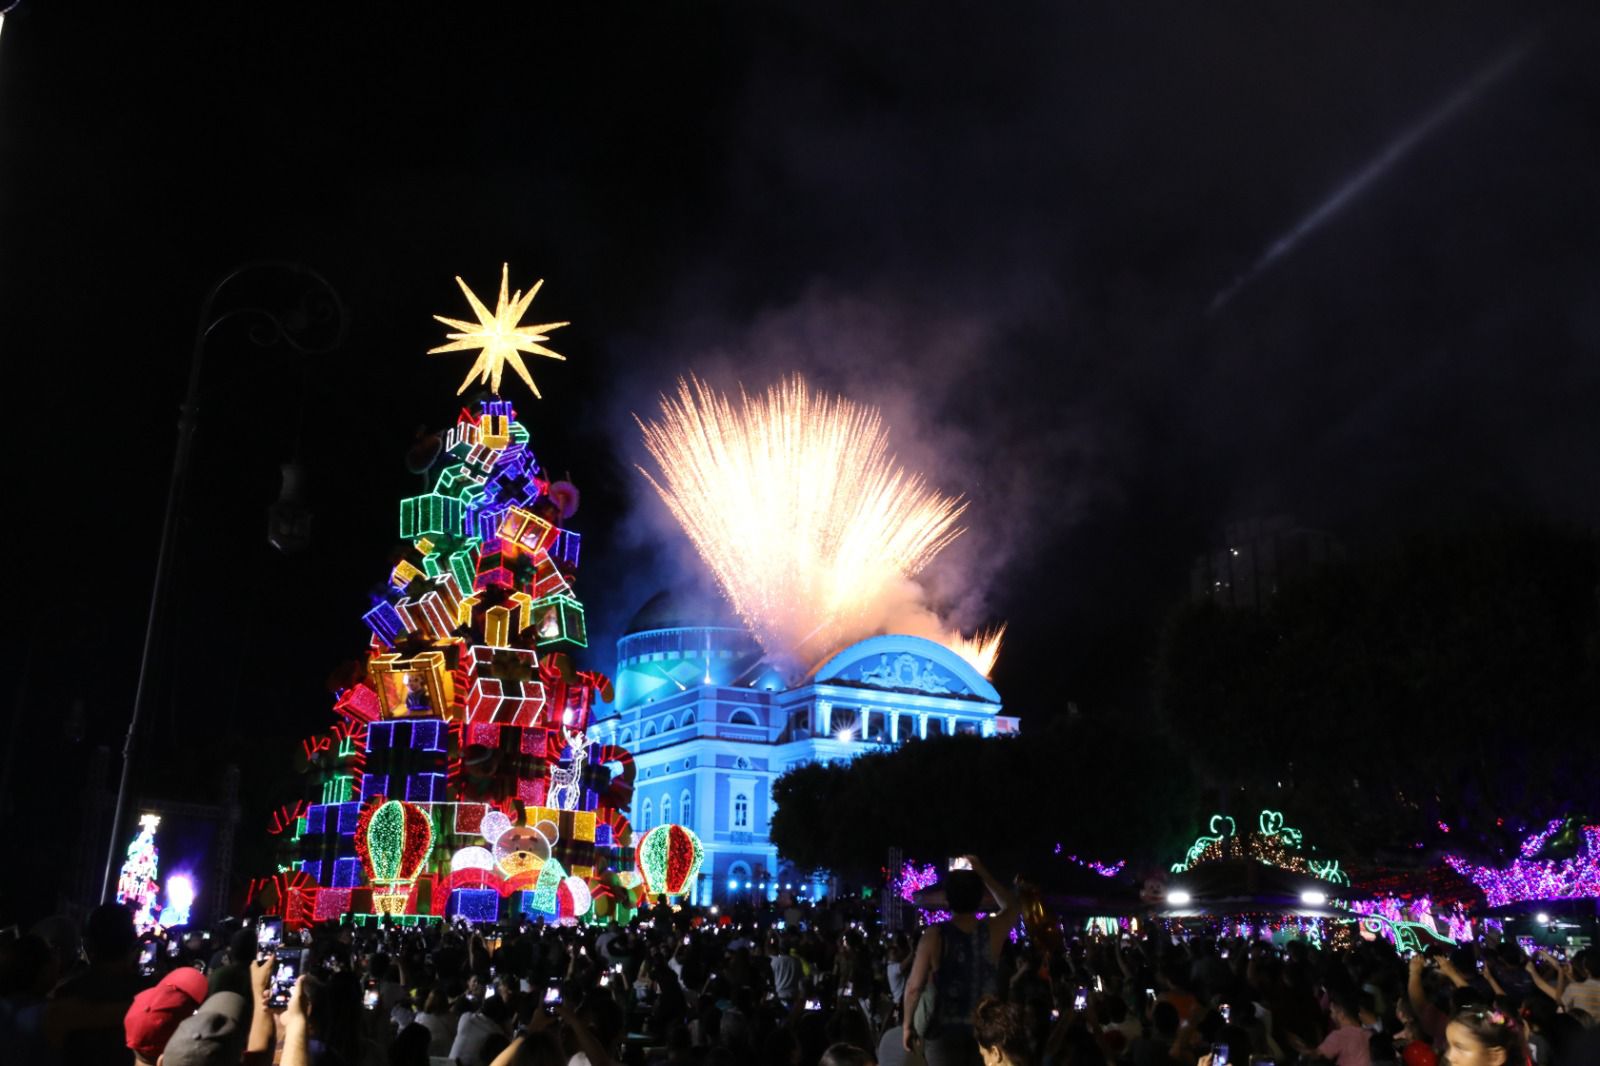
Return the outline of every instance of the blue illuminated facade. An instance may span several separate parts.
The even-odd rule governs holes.
[[[764,660],[759,646],[744,627],[728,618],[693,617],[663,592],[637,613],[617,647],[615,714],[591,724],[590,735],[631,750],[637,766],[631,820],[636,833],[666,822],[686,825],[700,837],[707,854],[693,898],[700,903],[775,894],[786,886],[813,894],[819,889],[781,859],[770,839],[773,781],[788,769],[814,761],[846,759],[922,737],[960,733],[990,736],[1016,732],[1016,719],[1002,716],[1000,695],[978,671],[944,646],[916,636],[874,636],[843,649],[798,683],[789,685]]]

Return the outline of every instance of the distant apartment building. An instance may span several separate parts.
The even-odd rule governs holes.
[[[1191,598],[1196,602],[1211,601],[1223,607],[1260,610],[1276,596],[1282,584],[1310,574],[1343,556],[1343,547],[1332,534],[1299,526],[1290,515],[1234,521],[1224,527],[1223,546],[1196,558],[1191,571]]]

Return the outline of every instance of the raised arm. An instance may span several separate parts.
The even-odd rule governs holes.
[[[1428,1002],[1422,979],[1422,975],[1427,960],[1421,955],[1415,955],[1409,960],[1407,992],[1414,1014],[1420,1020],[1426,1013]]]
[[[1534,959],[1530,958],[1526,964],[1525,969],[1538,989],[1558,1004],[1561,1002],[1561,990],[1556,986],[1551,984],[1542,976]]]
[[[915,1041],[914,1018],[917,1004],[927,984],[939,951],[940,941],[940,929],[936,926],[926,930],[919,941],[911,973],[906,983],[902,1011],[903,1015],[902,1032],[903,1047],[908,1051],[912,1051]]]
[[[246,1051],[242,1061],[245,1066],[270,1066],[273,1060],[277,1036],[274,1014],[266,1004],[271,975],[275,966],[275,956],[269,955],[264,961],[251,961],[249,968],[252,1016]]]
[[[1438,964],[1439,971],[1457,988],[1466,987],[1469,983],[1468,979],[1455,966],[1448,957],[1440,957]]]
[[[291,992],[288,1005],[284,1012],[284,1044],[280,1061],[281,1066],[312,1066],[309,1047],[309,1037],[303,992],[304,976],[297,978]]]
[[[1015,895],[992,875],[977,857],[969,855],[967,859],[999,906],[1001,911],[990,917],[990,956],[997,956],[1002,949],[1010,929],[1016,923],[1019,909]]]

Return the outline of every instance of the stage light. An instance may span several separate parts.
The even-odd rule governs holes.
[[[1313,906],[1320,906],[1326,903],[1327,898],[1325,893],[1318,891],[1306,891],[1301,893],[1301,902],[1306,905]]]
[[[1191,896],[1189,892],[1181,890],[1175,890],[1169,892],[1167,896],[1167,902],[1172,905],[1177,906],[1183,906],[1189,904],[1191,900]]]

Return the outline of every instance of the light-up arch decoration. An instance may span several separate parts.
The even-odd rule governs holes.
[[[1337,859],[1321,859],[1308,853],[1301,830],[1287,825],[1281,811],[1263,810],[1259,816],[1256,830],[1241,836],[1233,817],[1221,814],[1213,815],[1208,825],[1209,832],[1198,836],[1182,861],[1172,864],[1171,873],[1182,873],[1204,863],[1230,859],[1250,859],[1278,868],[1307,874],[1330,883],[1349,886],[1350,880]]]

